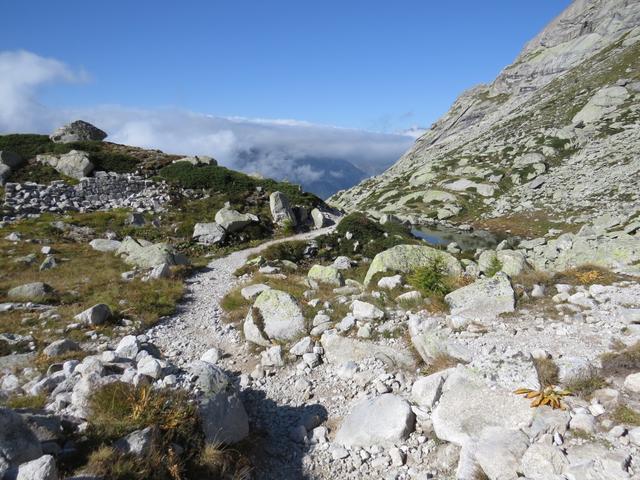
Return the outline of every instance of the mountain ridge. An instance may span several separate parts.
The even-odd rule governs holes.
[[[638,210],[638,197],[623,180],[620,193],[627,199],[607,208],[595,199],[580,207],[580,190],[605,158],[616,158],[618,163],[605,170],[605,177],[613,177],[604,190],[614,190],[621,174],[618,167],[626,161],[615,145],[624,140],[626,154],[633,156],[640,142],[635,120],[638,115],[640,4],[623,0],[594,1],[577,0],[526,45],[514,62],[505,68],[491,84],[474,86],[461,94],[446,114],[433,124],[395,164],[380,175],[331,197],[328,202],[347,210],[364,210],[374,215],[394,213],[414,223],[424,223],[439,219],[460,223],[540,210],[561,211],[570,205],[578,214],[567,223],[579,222],[583,214],[599,216],[617,209],[622,205]],[[573,171],[576,194],[559,194],[551,189]],[[632,158],[624,167],[631,174],[639,168],[638,160]],[[591,116],[586,124],[575,116],[585,109],[584,115]],[[582,169],[583,175],[575,176],[576,169]],[[488,195],[474,193],[478,188]],[[533,181],[540,183],[522,187]]]

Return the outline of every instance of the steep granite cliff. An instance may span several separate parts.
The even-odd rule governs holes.
[[[417,223],[438,219],[458,223],[482,220],[487,224],[503,218],[548,219],[564,224],[580,223],[607,213],[626,221],[640,211],[640,191],[637,187],[637,175],[640,168],[640,2],[627,0],[577,0],[524,47],[514,63],[505,68],[491,85],[479,85],[463,93],[447,113],[432,126],[397,163],[379,176],[371,178],[348,190],[339,192],[330,199],[333,204],[347,210],[364,210],[374,214],[393,213]]]

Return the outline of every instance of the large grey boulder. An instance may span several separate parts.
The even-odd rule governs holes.
[[[420,267],[429,265],[437,258],[441,259],[448,274],[454,276],[458,276],[462,274],[462,268],[458,260],[450,254],[428,246],[416,245],[397,245],[375,256],[368,270],[364,282],[367,286],[376,273],[383,272],[396,272],[409,273]]]
[[[269,288],[258,295],[244,322],[244,330],[245,338],[254,343],[264,346],[270,345],[270,340],[279,341],[291,341],[303,336],[307,333],[304,316],[298,302],[289,293]]]
[[[331,266],[313,265],[307,274],[308,278],[319,283],[331,285],[338,287],[344,285],[344,279],[342,273],[336,268]]]
[[[527,400],[507,391],[489,388],[481,377],[464,367],[458,366],[448,377],[442,388],[442,393],[438,405],[433,411],[432,418],[434,430],[438,438],[462,446],[475,442],[479,439],[484,429],[488,427],[499,427],[507,429],[513,429],[524,428],[531,423],[535,410],[531,408]]]
[[[65,354],[66,353],[74,351],[79,351],[80,349],[79,345],[75,342],[69,339],[61,339],[51,343],[43,349],[43,354],[50,357],[53,357]]]
[[[56,143],[68,143],[86,141],[101,141],[107,137],[107,133],[87,122],[82,120],[78,120],[63,126],[54,131],[50,136],[51,140]]]
[[[173,163],[184,162],[189,163],[196,166],[214,166],[218,165],[217,161],[213,158],[209,156],[187,156],[174,161]]]
[[[499,272],[494,277],[482,279],[452,292],[445,296],[445,300],[451,310],[452,315],[462,316],[474,319],[492,319],[502,313],[515,311],[515,293],[511,285],[509,278],[506,274]]]
[[[313,208],[310,213],[312,220],[314,224],[314,228],[319,229],[324,227],[328,225],[328,221],[325,215],[322,211],[317,208]]]
[[[121,242],[117,240],[103,239],[93,239],[89,244],[91,248],[97,251],[104,252],[114,252],[118,250],[121,246]]]
[[[496,251],[492,250],[483,251],[478,260],[478,267],[481,272],[486,273],[498,262],[501,271],[512,277],[519,275],[529,269],[525,256],[522,251],[512,250],[500,250]]]
[[[625,102],[629,95],[629,93],[625,87],[621,86],[606,86],[597,91],[596,93],[578,113],[574,116],[572,121],[574,124],[583,123],[587,124],[595,122],[599,120],[606,114],[614,111],[619,106]]]
[[[195,224],[192,238],[202,245],[214,245],[223,242],[227,233],[221,226],[214,222],[210,223],[199,223]]]
[[[409,403],[401,397],[391,394],[385,394],[373,399],[366,399],[355,405],[350,414],[345,417],[335,437],[335,443],[351,447],[367,447],[375,445],[391,446],[406,439],[415,427],[415,416]]]
[[[59,155],[53,155],[49,154],[39,155],[36,158],[39,163],[49,165],[62,174],[77,179],[81,179],[88,176],[95,168],[87,153],[81,151],[73,150],[65,154]]]
[[[232,209],[224,207],[218,211],[215,216],[215,222],[225,230],[226,232],[231,233],[237,232],[254,222],[258,222],[258,217],[252,214],[244,214]]]
[[[8,298],[14,300],[18,300],[38,302],[45,300],[53,294],[54,290],[50,285],[42,282],[31,282],[33,283],[24,284],[10,289],[7,293]]]
[[[498,427],[487,427],[482,431],[475,447],[475,458],[482,470],[490,480],[518,480],[520,469],[520,462],[522,457],[529,446],[529,439],[522,431],[514,429],[509,429]]]
[[[113,316],[112,312],[108,305],[104,304],[98,304],[93,306],[74,316],[74,319],[86,325],[92,325],[90,326],[101,325],[107,321]]]
[[[153,268],[158,265],[166,263],[171,266],[176,265],[184,265],[188,264],[187,258],[183,255],[175,251],[173,247],[166,243],[147,244],[149,242],[137,241],[127,236],[122,242],[116,253],[123,257],[125,262],[142,268]]]
[[[44,455],[37,459],[21,464],[18,468],[16,480],[59,480],[58,472],[55,460],[52,455]]]
[[[42,454],[41,444],[36,436],[28,427],[20,415],[10,409],[4,408],[0,408],[0,479],[9,468],[39,458]]]
[[[270,194],[269,201],[271,214],[274,222],[281,225],[288,221],[295,226],[296,224],[296,218],[290,206],[288,199],[284,193],[277,191]]]
[[[213,444],[217,443],[230,444],[236,443],[247,437],[249,433],[249,425],[248,416],[242,402],[236,393],[221,392],[199,403],[199,412],[206,441]]]
[[[415,360],[411,353],[405,350],[385,345],[380,345],[367,341],[362,341],[349,337],[340,336],[335,330],[327,330],[322,335],[320,340],[325,352],[325,357],[328,362],[335,365],[341,365],[349,361],[360,362],[369,358],[375,358],[380,360],[391,366],[410,369],[415,367]]]
[[[219,367],[209,362],[201,360],[196,360],[188,365],[187,369],[191,375],[192,382],[204,396],[211,397],[227,390],[230,385],[229,379],[225,372]]]

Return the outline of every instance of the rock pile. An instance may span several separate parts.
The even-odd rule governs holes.
[[[77,185],[69,185],[62,181],[55,181],[48,185],[29,183],[14,184],[10,183],[5,186],[5,206],[15,217],[48,212],[78,211],[82,212],[120,208],[130,208],[136,211],[158,211],[169,199],[169,187],[163,183],[159,183],[131,174],[124,174],[97,172],[94,177],[82,178]]]

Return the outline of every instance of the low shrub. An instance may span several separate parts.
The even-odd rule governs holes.
[[[541,390],[550,387],[558,385],[559,381],[559,368],[553,360],[549,358],[534,358],[533,362]]]
[[[304,258],[304,252],[308,245],[306,241],[289,241],[287,242],[282,242],[274,244],[261,251],[260,254],[266,261],[284,260],[288,260],[295,263],[301,262]]]
[[[493,277],[499,272],[502,270],[503,266],[502,262],[498,259],[497,255],[494,255],[486,271],[485,270],[485,275],[488,277]]]
[[[601,362],[603,375],[620,374],[633,371],[634,372],[640,369],[640,341],[630,346],[624,347],[618,351],[606,352],[601,357]]]
[[[410,230],[402,225],[390,222],[384,225],[369,218],[364,213],[356,212],[348,215],[343,218],[333,234],[323,236],[317,239],[321,256],[328,258],[340,255],[352,256],[356,254],[371,258],[383,251],[400,244],[420,244],[419,240],[412,236]],[[345,238],[348,231],[351,235],[350,239]]]
[[[418,268],[411,273],[407,279],[409,284],[426,296],[439,295],[445,295],[451,291],[452,287],[451,280],[447,273],[446,264],[444,260],[441,256],[434,256],[427,265]]]

